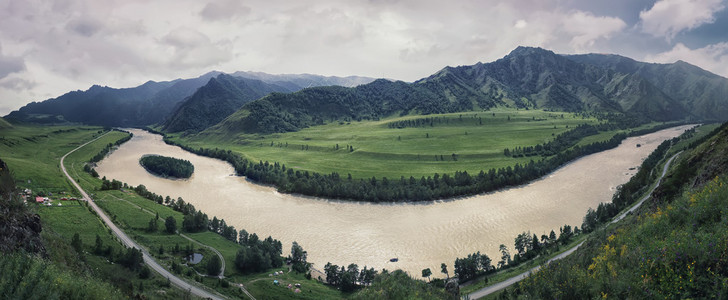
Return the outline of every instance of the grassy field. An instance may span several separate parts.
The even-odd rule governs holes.
[[[423,116],[410,116],[391,118],[381,120],[344,123],[333,123],[309,128],[296,132],[266,135],[234,135],[212,132],[204,132],[195,136],[171,136],[171,138],[193,147],[213,148],[217,147],[236,151],[253,161],[266,161],[283,163],[290,168],[326,173],[337,172],[343,176],[350,173],[354,178],[386,177],[390,178],[431,176],[435,173],[452,173],[465,170],[472,174],[484,170],[505,167],[540,159],[539,156],[516,158],[506,157],[503,153],[505,148],[532,146],[552,140],[555,136],[581,124],[595,124],[598,120],[567,113],[530,110],[497,109],[492,111],[473,113],[458,113]],[[390,128],[390,123],[428,118],[438,120],[431,123],[426,121],[418,127]]]
[[[30,203],[29,207],[40,215],[43,223],[43,236],[52,259],[84,272],[90,270],[90,274],[118,282],[120,289],[126,293],[138,293],[154,298],[180,299],[185,297],[185,292],[166,285],[166,279],[155,276],[148,280],[139,279],[135,273],[117,264],[112,264],[104,257],[91,254],[98,234],[104,246],[111,246],[115,254],[125,250],[98,217],[82,201],[61,201],[60,197],[79,197],[59,169],[60,156],[103,133],[100,127],[45,127],[17,126],[0,129],[0,158],[7,162],[16,177],[20,189],[30,188],[36,193],[52,194],[49,206]],[[180,229],[184,217],[181,213],[137,195],[130,189],[100,191],[101,181],[83,170],[87,161],[109,144],[125,136],[122,132],[113,131],[68,156],[64,162],[68,171],[122,229],[143,246],[163,264],[187,264],[182,254],[172,252],[176,245],[183,249],[189,246],[205,257],[199,264],[189,267],[183,266],[177,274],[191,281],[197,281],[225,295],[236,298],[245,297],[236,283],[262,287],[251,291],[255,296],[269,297],[261,279],[266,278],[269,273],[242,275],[234,267],[235,255],[241,246],[213,232],[184,233],[196,243],[176,234],[164,233],[164,218],[171,216],[177,220],[177,224]],[[305,299],[338,299],[342,297],[338,291],[314,280],[306,280],[302,274],[286,274],[286,278],[295,279],[308,288]],[[199,276],[198,273],[204,274],[206,264],[215,253],[203,245],[215,248],[222,254],[226,265],[225,274],[231,285],[225,288],[218,279]],[[70,245],[71,239],[77,232],[87,254],[81,262]],[[160,219],[157,232],[148,232],[149,221],[159,213]],[[289,298],[292,291],[282,288],[290,293],[285,296],[282,290],[272,294],[272,298]],[[288,251],[290,245],[283,245],[284,252]],[[163,254],[158,250],[163,247]]]
[[[0,157],[7,163],[20,189],[30,188],[34,194],[42,193],[49,196],[51,206],[29,203],[29,208],[40,215],[43,228],[41,234],[52,265],[100,280],[110,282],[126,294],[136,293],[148,297],[177,299],[184,297],[184,292],[177,289],[166,286],[166,279],[154,275],[149,279],[141,279],[133,272],[117,264],[110,263],[106,257],[91,254],[98,235],[105,248],[110,246],[113,252],[118,253],[124,250],[122,246],[98,217],[81,201],[63,201],[59,198],[78,197],[76,191],[62,174],[59,165],[61,156],[85,142],[102,135],[102,127],[18,126],[0,129]],[[78,159],[70,158],[65,161],[74,168],[68,168],[72,175],[79,170],[87,177],[79,176],[80,182],[85,188],[92,188],[94,179],[82,170],[84,161]],[[107,144],[120,138],[125,134],[114,132],[103,137],[79,153],[97,152]],[[75,234],[78,234],[82,243],[83,254],[79,255],[69,244]],[[142,291],[145,285],[148,291]]]
[[[14,173],[16,180],[22,183],[22,188],[29,188],[37,192],[72,192],[73,188],[60,171],[59,163],[61,156],[88,140],[100,135],[101,128],[93,127],[54,127],[32,126],[15,126],[13,129],[0,129],[0,152],[3,158]]]

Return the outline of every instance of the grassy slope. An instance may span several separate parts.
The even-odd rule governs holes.
[[[533,260],[528,261],[514,268],[509,268],[486,276],[482,276],[473,280],[465,285],[461,286],[461,294],[469,294],[487,286],[493,285],[517,275],[536,266],[541,265],[551,258],[575,246],[593,235],[592,233],[586,235],[579,235],[577,239],[572,240],[568,245],[561,246],[556,251],[540,256]],[[707,124],[695,128],[695,134],[691,136],[681,140],[670,148],[664,158],[672,157],[676,153],[685,149],[690,144],[706,136],[721,124]],[[666,160],[665,159],[654,169],[661,170]],[[636,198],[640,199],[646,195],[642,191]],[[650,190],[651,186],[643,188],[643,191]],[[647,125],[636,128],[638,129],[644,129]],[[588,139],[599,135],[584,138]],[[486,297],[489,299],[495,296]],[[626,210],[633,206],[629,206]],[[673,167],[678,163],[676,162]],[[497,293],[494,295],[500,295]]]
[[[13,126],[4,119],[0,117],[0,129],[11,128]]]
[[[46,193],[50,192],[53,206],[44,206],[31,203],[28,207],[40,215],[43,226],[42,237],[48,251],[50,262],[40,263],[58,272],[57,279],[88,276],[103,284],[111,283],[125,295],[140,294],[155,298],[178,298],[183,296],[183,292],[177,289],[166,287],[166,279],[155,276],[148,280],[142,280],[133,272],[117,264],[112,264],[104,257],[91,254],[97,234],[105,247],[110,245],[116,254],[124,249],[110,233],[101,220],[82,203],[75,201],[60,201],[61,197],[79,197],[60,171],[58,164],[61,156],[86,141],[97,137],[101,128],[95,127],[71,127],[17,126],[12,129],[2,129],[0,133],[4,138],[0,146],[0,152],[14,174],[20,188],[31,188],[34,193],[42,192]],[[78,153],[95,154],[108,143],[117,140],[125,134],[114,132],[83,148]],[[69,245],[74,233],[79,233],[85,254],[80,257]],[[67,167],[73,165],[74,169],[68,169],[72,174],[81,170],[83,164],[70,156],[66,159]],[[93,191],[91,182],[84,180],[80,184]],[[106,298],[113,296],[114,290],[107,290]],[[139,290],[140,283],[146,287],[145,293]]]
[[[504,293],[491,297],[512,296],[516,293],[538,298],[587,298],[602,297],[625,298],[698,298],[709,297],[724,298],[728,293],[728,276],[725,263],[728,259],[728,224],[726,220],[728,201],[728,170],[722,169],[722,174],[698,187],[692,187],[694,181],[690,178],[684,183],[683,191],[674,198],[664,197],[643,206],[638,214],[628,217],[624,221],[593,233],[590,239],[571,257],[553,264]],[[725,165],[728,133],[724,130],[722,135],[713,137],[693,150],[683,153],[668,175],[668,179],[681,169],[677,163],[688,162],[692,164]],[[712,125],[698,130],[693,140],[703,135],[716,126]],[[699,168],[698,175],[705,169]],[[676,147],[684,146],[679,143]]]
[[[190,146],[210,148],[218,147],[237,151],[253,161],[261,160],[281,163],[296,170],[307,170],[323,173],[337,172],[343,176],[349,173],[355,178],[386,177],[390,178],[431,176],[435,173],[452,173],[465,170],[472,174],[484,170],[505,167],[540,159],[540,157],[509,158],[503,155],[503,149],[521,146],[533,146],[550,140],[557,135],[583,123],[596,123],[595,119],[586,119],[567,113],[557,113],[534,110],[497,109],[489,112],[399,117],[373,121],[328,124],[309,128],[296,132],[266,135],[240,135],[224,132],[204,132],[198,135],[186,137],[172,136],[172,138]],[[445,118],[449,122],[420,127],[397,129],[388,128],[387,124],[396,121],[429,117]],[[354,146],[354,152],[347,150],[348,145]],[[453,160],[452,153],[457,154],[457,160]]]

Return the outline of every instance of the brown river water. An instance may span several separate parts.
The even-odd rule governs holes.
[[[289,255],[291,242],[296,241],[308,252],[308,259],[320,271],[328,261],[341,266],[353,263],[378,269],[402,269],[419,278],[422,269],[430,268],[435,276],[440,276],[440,263],[447,263],[451,276],[455,258],[479,251],[488,255],[496,263],[500,256],[498,246],[505,243],[512,254],[515,235],[526,230],[541,236],[566,224],[579,227],[588,208],[595,208],[600,202],[609,202],[617,186],[626,182],[645,158],[664,140],[678,136],[690,126],[681,126],[625,140],[616,148],[580,158],[544,177],[526,185],[495,192],[450,200],[423,203],[377,204],[338,201],[279,193],[274,188],[255,184],[233,175],[233,168],[226,162],[196,155],[164,143],[161,136],[133,129],[134,137],[99,163],[96,169],[101,176],[135,185],[144,184],[150,191],[164,196],[181,197],[212,217],[224,218],[228,224],[265,238],[270,235],[284,243],[284,255]],[[144,154],[159,154],[188,160],[196,167],[193,176],[186,180],[169,180],[150,175],[137,162]],[[388,260],[395,257],[400,258],[395,264]]]

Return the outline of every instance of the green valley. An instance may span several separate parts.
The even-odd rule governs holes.
[[[466,171],[472,174],[492,168],[503,168],[543,158],[535,156],[513,158],[504,156],[504,150],[518,147],[533,146],[553,140],[555,136],[582,124],[598,124],[596,118],[569,113],[537,110],[495,109],[490,111],[387,118],[376,121],[333,122],[325,125],[310,127],[297,132],[264,134],[233,134],[213,128],[196,135],[167,135],[171,141],[178,141],[192,148],[212,148],[217,147],[234,150],[253,162],[262,161],[277,162],[295,170],[303,170],[325,174],[336,172],[344,176],[350,173],[353,178],[385,177],[398,180],[401,176],[418,178],[458,171]],[[408,122],[421,124],[408,126]]]

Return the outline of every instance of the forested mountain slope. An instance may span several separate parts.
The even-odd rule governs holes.
[[[331,87],[309,88],[295,93],[271,95],[243,106],[240,110],[213,128],[211,132],[228,131],[250,133],[266,133],[294,131],[326,122],[382,118],[393,115],[426,114],[480,110],[498,106],[505,106],[579,112],[588,111],[622,113],[648,121],[665,121],[689,119],[704,120],[720,116],[705,113],[711,105],[728,101],[717,93],[705,95],[705,101],[693,101],[682,96],[691,92],[683,90],[691,87],[671,88],[659,81],[650,82],[650,74],[643,74],[627,68],[614,68],[588,63],[539,48],[518,47],[505,57],[490,63],[480,63],[470,66],[448,67],[428,77],[412,83],[396,82],[381,80],[351,88]],[[674,70],[669,76],[686,79],[694,77],[695,69],[680,67],[685,63],[660,66]],[[702,76],[718,82],[727,80],[703,70]]]
[[[632,73],[642,77],[680,103],[699,119],[725,121],[728,115],[728,105],[726,105],[726,95],[728,95],[728,79],[709,72],[681,60],[671,64],[659,64],[639,62],[629,58],[617,55],[587,54],[585,55],[570,55],[565,57],[575,61],[609,69],[621,73]]]
[[[223,73],[214,71],[195,78],[158,82],[151,81],[136,87],[120,89],[95,85],[85,91],[73,91],[58,97],[39,102],[33,102],[8,115],[7,119],[12,122],[45,123],[61,123],[70,122],[106,126],[145,126],[161,123],[167,119],[176,118],[171,114],[178,112],[183,102],[200,88],[208,84],[211,79]],[[276,91],[297,91],[306,87],[328,85],[355,86],[359,84],[371,82],[373,78],[353,76],[345,77],[325,76],[306,74],[290,74],[274,75],[257,72],[236,72],[231,76],[263,81],[267,84],[277,86]],[[220,119],[204,120],[189,128],[194,128],[200,124],[217,123]],[[239,105],[230,112],[223,115],[223,119],[239,107]],[[227,106],[226,102],[215,106]],[[204,113],[196,117],[203,117]],[[177,116],[178,119],[186,116]],[[225,102],[233,101],[229,99]]]
[[[71,122],[107,126],[138,126],[151,124],[162,121],[174,108],[181,101],[188,96],[214,76],[216,72],[212,72],[193,79],[181,79],[164,82],[156,82],[150,81],[137,87],[119,89],[95,85],[85,91],[75,91],[67,93],[59,97],[39,102],[33,102],[8,115],[7,119],[12,122],[51,123]]]
[[[168,132],[177,132],[190,130],[195,131],[200,131],[220,121],[234,112],[244,104],[248,102],[262,97],[272,92],[291,92],[289,88],[273,84],[269,84],[259,80],[238,77],[222,74],[209,80],[207,84],[201,87],[185,101],[181,103],[165,122],[162,128]]]

